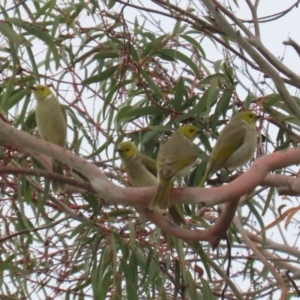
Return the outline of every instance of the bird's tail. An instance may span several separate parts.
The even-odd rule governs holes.
[[[163,210],[164,210],[168,209],[169,205],[169,198],[170,190],[172,186],[172,178],[165,180],[160,180],[155,194],[154,197],[151,202],[150,205],[151,208],[157,208]]]
[[[199,187],[204,187],[205,183],[208,179],[209,176],[210,166],[208,165],[204,174],[200,183]]]
[[[55,193],[61,193],[65,192],[65,184],[59,181],[52,180],[52,188]],[[64,174],[63,169],[63,164],[60,162],[56,160],[53,160],[52,166],[53,168],[53,172],[57,173],[61,175],[63,175]]]

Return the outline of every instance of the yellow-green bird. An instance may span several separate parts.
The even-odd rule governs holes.
[[[200,186],[202,187],[210,176],[222,168],[226,168],[233,169],[242,166],[252,159],[257,145],[257,133],[255,124],[259,116],[250,111],[243,111],[234,115],[230,121],[221,132],[214,147],[211,155],[204,175],[201,181]]]
[[[157,172],[156,163],[153,159],[146,155],[142,154],[132,142],[127,141],[125,142],[121,142],[118,146],[116,150],[118,152],[121,159],[124,167],[130,179],[131,183],[133,187],[138,187],[157,186]]]
[[[198,149],[192,142],[199,133],[199,129],[193,125],[183,125],[175,131],[164,145],[160,148],[157,159],[157,163],[159,183],[157,190],[150,204],[150,208],[157,208],[163,210],[167,209],[169,206],[169,198],[173,180],[177,177],[183,177],[188,175],[198,155]]]
[[[155,160],[144,154],[140,152],[137,148],[132,142],[126,141],[127,142],[122,142],[117,146],[116,151],[118,152],[133,187],[139,187],[156,186],[158,185],[157,174],[157,168]],[[176,224],[185,224],[185,221],[182,215],[176,206],[171,206],[169,210],[171,215],[173,219]]]
[[[66,147],[67,129],[67,125],[66,114],[64,109],[52,92],[47,86],[43,85],[38,85],[31,88],[37,103],[36,106],[35,113],[37,125],[40,134],[43,139],[50,142],[62,147]],[[52,181],[52,188],[54,192],[59,193],[64,192],[65,188],[64,183],[56,181]],[[58,161],[53,159],[52,164],[53,168],[53,172],[63,175],[63,167],[62,163]]]

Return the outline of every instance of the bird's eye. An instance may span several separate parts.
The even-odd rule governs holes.
[[[195,131],[192,129],[190,129],[190,132],[193,133]]]
[[[42,91],[44,91],[44,88],[41,88]]]

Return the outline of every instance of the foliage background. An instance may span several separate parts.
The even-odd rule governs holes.
[[[99,168],[115,183],[130,186],[129,181],[113,151],[116,145],[125,138],[134,141],[143,152],[155,158],[160,144],[179,124],[191,122],[203,130],[197,142],[199,146],[201,163],[184,182],[189,186],[198,186],[216,137],[233,112],[242,109],[251,109],[265,117],[258,125],[259,141],[256,157],[297,146],[299,141],[299,78],[296,67],[299,61],[297,56],[294,66],[288,66],[264,45],[264,40],[269,37],[261,34],[261,26],[285,21],[297,8],[298,1],[276,13],[261,17],[259,1],[240,3],[234,0],[218,3],[210,0],[189,2],[155,1],[140,2],[104,1],[52,1],[36,2],[6,2],[1,8],[0,33],[1,68],[0,81],[0,100],[1,120],[21,130],[37,135],[33,100],[28,88],[38,82],[49,85],[65,106],[68,114],[68,148]],[[136,212],[133,207],[105,202],[92,193],[83,193],[74,187],[58,199],[49,192],[49,180],[37,176],[33,178],[2,173],[0,168],[1,176],[1,294],[9,299],[201,299],[278,299],[284,295],[291,298],[298,291],[293,285],[299,277],[298,262],[298,199],[294,197],[277,198],[275,186],[260,186],[244,197],[227,235],[227,242],[223,240],[214,252],[207,242],[186,242],[166,234]],[[1,167],[12,166],[20,169],[41,168],[42,161],[11,144],[3,143],[1,150]],[[190,228],[208,228],[219,215],[215,210],[208,208],[201,217],[196,216],[196,206],[184,204],[183,208]],[[276,174],[297,175],[297,167],[276,170]],[[222,177],[215,177],[209,184],[218,185],[229,180],[225,171]],[[66,175],[80,180],[80,174],[66,165]],[[297,51],[297,43],[289,39],[287,51]],[[225,15],[229,26],[219,26],[222,19],[218,14]],[[273,275],[275,271],[284,279],[284,284]]]

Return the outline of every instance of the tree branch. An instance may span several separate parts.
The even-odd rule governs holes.
[[[202,1],[216,21],[226,34],[240,45],[252,58],[261,68],[273,81],[278,91],[282,97],[284,101],[291,110],[294,115],[300,120],[300,109],[290,94],[285,86],[283,81],[276,70],[257,52],[257,50],[252,47],[251,43],[257,47],[261,51],[274,63],[273,55],[252,35],[251,41],[243,37],[240,32],[233,29],[226,19],[217,6],[215,1],[207,0],[202,0]],[[286,72],[289,72],[289,78],[293,81],[300,82],[300,77],[284,66],[282,66],[276,61],[276,67],[285,67],[282,69]],[[245,27],[238,19],[237,21],[237,25]],[[233,19],[236,21],[237,18]]]
[[[288,290],[286,285],[283,279],[273,266],[269,263],[265,257],[258,249],[248,236],[246,231],[244,230],[242,225],[239,219],[235,217],[233,221],[241,235],[242,239],[244,242],[253,252],[270,272],[273,275],[277,282],[281,290],[281,300],[285,300],[286,299]]]
[[[215,249],[218,244],[220,239],[224,237],[234,215],[237,205],[238,199],[242,196],[250,192],[258,185],[262,183],[270,171],[290,165],[300,163],[300,148],[294,148],[283,152],[276,152],[262,157],[255,161],[249,170],[229,184],[214,188],[172,188],[170,197],[173,204],[180,203],[194,204],[208,206],[225,203],[221,212],[220,216],[214,225],[207,229],[203,230],[189,230],[176,225],[161,213],[157,211],[149,209],[145,206],[142,210],[146,217],[165,232],[169,234],[187,241],[197,241],[202,240],[209,241]],[[32,152],[42,153],[63,162],[86,176],[90,181],[93,190],[102,198],[110,202],[115,202],[127,205],[145,205],[149,204],[155,192],[155,187],[137,188],[126,188],[118,186],[112,182],[98,169],[90,163],[77,155],[67,150],[23,132],[0,120],[0,138],[21,148],[30,148]],[[291,180],[288,176],[286,180],[286,185],[293,187],[295,184],[295,179]],[[39,171],[40,173],[48,176],[52,176],[51,172]]]

